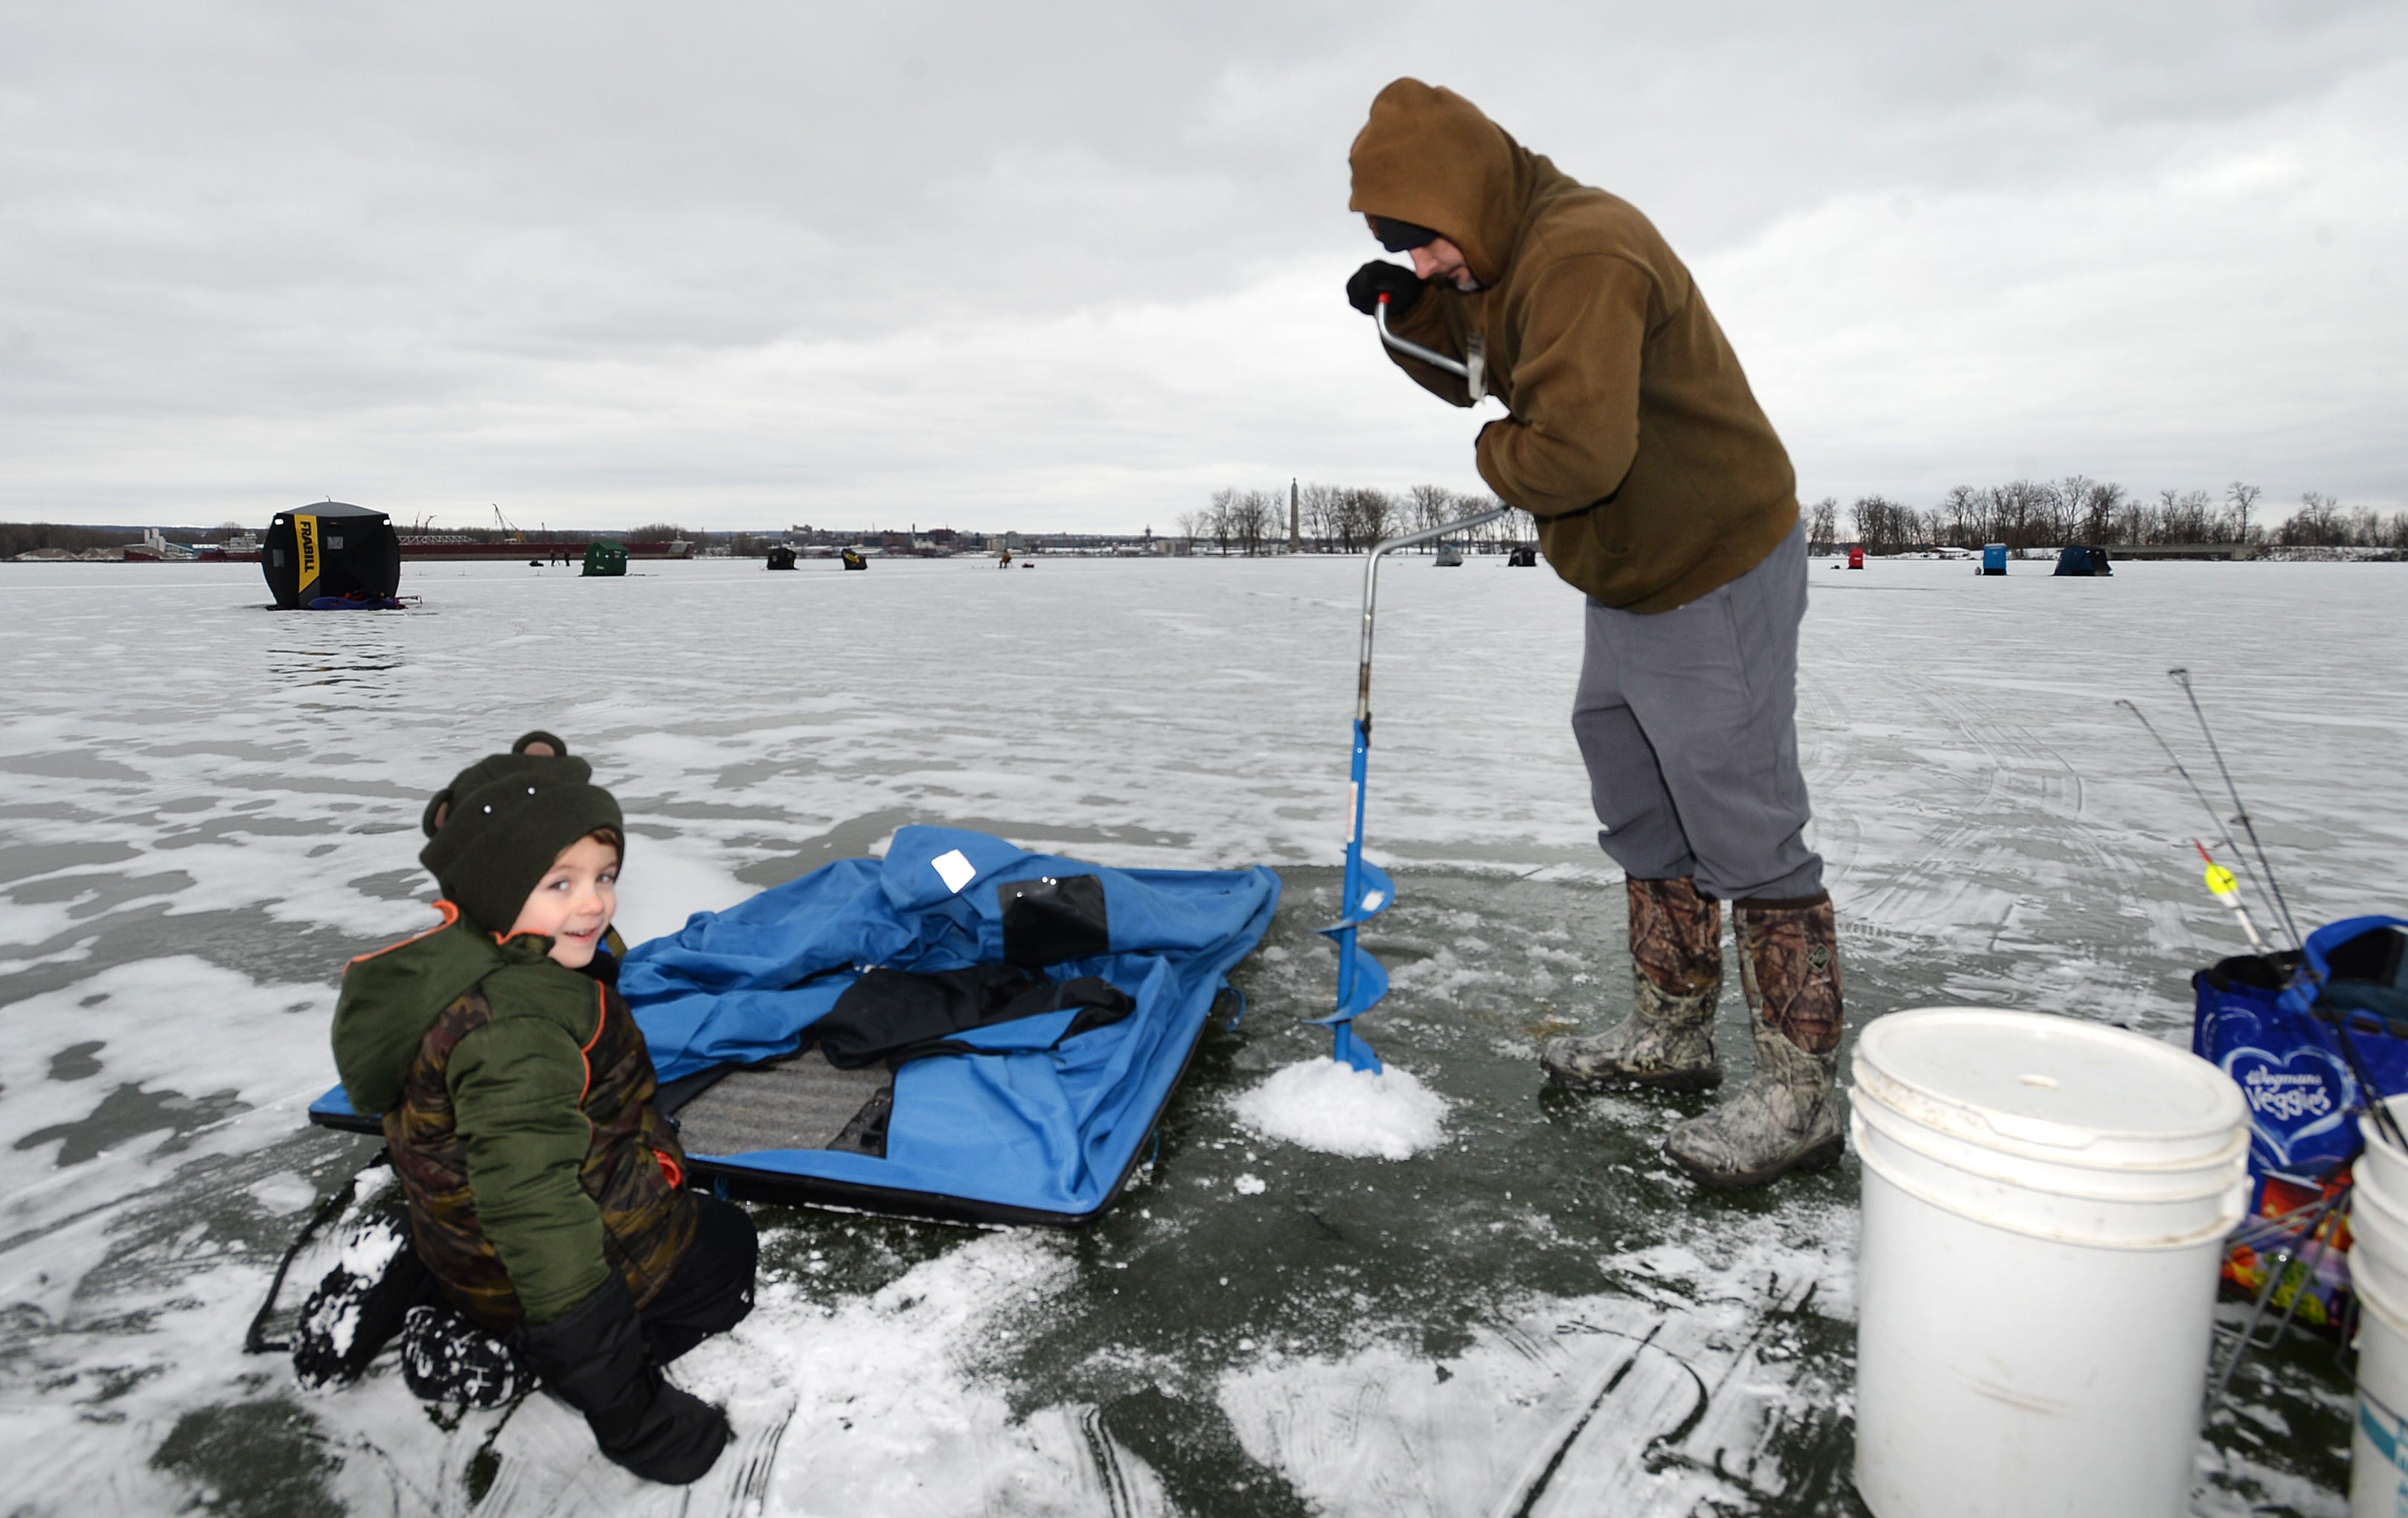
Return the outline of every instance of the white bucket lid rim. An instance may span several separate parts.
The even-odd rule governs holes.
[[[1996,1009],[1950,1007],[1901,1010],[1875,1020],[1857,1036],[1852,1069],[1858,1094],[1973,1142],[2027,1153],[2141,1149],[2096,1162],[2115,1166],[2186,1163],[2205,1150],[2220,1150],[2247,1117],[2240,1091],[2224,1073],[2197,1056],[2139,1034],[2068,1017]]]
[[[2372,1120],[2372,1113],[2361,1112],[2355,1120],[2366,1149],[2370,1151],[2380,1150],[2386,1159],[2408,1169],[2408,1153],[2391,1143]],[[2408,1093],[2385,1098],[2381,1104],[2390,1110],[2404,1129],[2408,1129]]]
[[[2206,1220],[2171,1234],[2136,1236],[2040,1224],[2035,1220],[2010,1218],[1975,1209],[1966,1198],[1952,1196],[1894,1168],[1872,1146],[1861,1146],[1858,1156],[1866,1173],[1910,1198],[1990,1229],[2054,1244],[2113,1253],[2152,1253],[2214,1246],[2218,1249],[2245,1213],[2250,1184],[2245,1173],[2228,1187],[2221,1207]]]
[[[2374,1284],[2380,1274],[2375,1271],[2361,1271],[2358,1263],[2358,1249],[2354,1245],[2347,1253],[2350,1274],[2350,1290],[2362,1308],[2380,1316],[2395,1334],[2408,1339],[2408,1304],[2396,1304],[2384,1296],[2384,1289]]]
[[[2375,1214],[2395,1232],[2408,1237],[2408,1201],[2395,1195],[2375,1175],[2371,1167],[2352,1169],[2352,1194],[2350,1205],[2354,1226],[2359,1215]],[[2408,1268],[2408,1257],[2399,1263]]]
[[[2245,1176],[2249,1136],[2239,1130],[2216,1152],[2189,1157],[2185,1163],[2146,1166],[2095,1162],[2091,1157],[2051,1153],[2042,1156],[2002,1144],[1972,1142],[1876,1101],[1853,1104],[1850,1116],[1888,1142],[1956,1173],[1982,1181],[2036,1193],[2136,1207],[2174,1204],[2225,1194],[2237,1177]],[[2100,1183],[2091,1178],[2114,1176],[2156,1181],[2147,1192]],[[1860,1157],[1870,1163],[1873,1150],[1860,1141]]]
[[[2035,1123],[1994,1123],[1981,1109],[1936,1098],[1886,1082],[1879,1075],[1857,1068],[1850,1089],[1852,1106],[1887,1110],[1904,1121],[1960,1142],[2053,1166],[2097,1170],[2184,1172],[2221,1164],[2234,1149],[2246,1150],[2249,1132],[2243,1121],[2226,1128],[2187,1133],[2169,1141],[2161,1135],[2086,1131],[2056,1124],[2055,1130]]]

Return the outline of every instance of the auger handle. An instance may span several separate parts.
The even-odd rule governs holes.
[[[1387,312],[1391,297],[1387,293],[1378,294],[1374,314],[1379,335],[1385,345],[1400,352],[1469,380],[1472,377],[1466,364],[1424,346],[1396,336],[1388,326]]]
[[[1369,696],[1377,574],[1382,557],[1397,550],[1462,532],[1503,517],[1512,508],[1499,506],[1437,526],[1384,539],[1370,550],[1367,565],[1361,630],[1357,720],[1368,737],[1369,719]]]

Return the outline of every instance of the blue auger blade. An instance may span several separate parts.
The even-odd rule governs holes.
[[[1357,929],[1383,910],[1394,899],[1394,886],[1384,872],[1358,856],[1353,861],[1361,881],[1340,922],[1319,931],[1335,941],[1340,953],[1340,1003],[1332,1014],[1308,1022],[1333,1029],[1332,1057],[1355,1068],[1378,1075],[1383,1067],[1375,1052],[1352,1027],[1354,1020],[1383,998],[1390,983],[1381,962],[1357,941]]]
[[[1383,1066],[1376,1053],[1368,1043],[1353,1031],[1351,1022],[1338,1024],[1334,1028],[1333,1058],[1354,1068],[1375,1076],[1383,1073]]]
[[[1335,938],[1340,933],[1369,922],[1394,901],[1395,890],[1392,882],[1383,870],[1368,860],[1360,860],[1357,865],[1362,881],[1355,900],[1345,904],[1344,914],[1339,922],[1318,930],[1322,935]]]
[[[1375,1005],[1384,996],[1389,987],[1388,978],[1381,963],[1359,944],[1341,942],[1340,953],[1353,955],[1354,973],[1348,994],[1339,1007],[1328,1016],[1305,1021],[1316,1025],[1333,1026],[1351,1021]]]

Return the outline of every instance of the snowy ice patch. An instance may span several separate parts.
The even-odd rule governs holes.
[[[1268,1138],[1346,1157],[1402,1160],[1441,1142],[1448,1103],[1409,1072],[1392,1065],[1374,1076],[1332,1059],[1316,1058],[1284,1067],[1255,1087],[1234,1097],[1232,1108],[1240,1124]]]

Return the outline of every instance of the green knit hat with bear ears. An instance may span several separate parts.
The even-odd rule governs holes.
[[[506,932],[561,852],[582,837],[606,828],[624,838],[622,811],[609,792],[591,783],[591,766],[568,754],[566,743],[549,733],[532,732],[519,738],[509,753],[491,755],[466,768],[430,800],[421,822],[430,839],[419,857],[470,925],[486,932]],[[549,746],[552,753],[528,752],[536,746]]]

